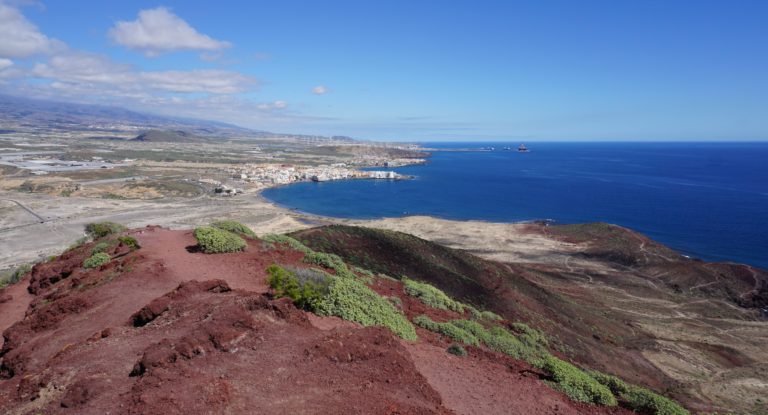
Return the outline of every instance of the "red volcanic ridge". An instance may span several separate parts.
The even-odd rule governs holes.
[[[493,414],[522,413],[561,414],[631,413],[626,398],[604,386],[613,403],[574,399],[556,369],[499,351],[493,336],[512,333],[527,347],[525,330],[496,315],[441,297],[442,291],[405,292],[403,282],[345,264],[338,257],[319,254],[287,236],[263,240],[241,235],[246,247],[231,253],[207,254],[191,232],[149,227],[110,234],[73,248],[48,262],[37,264],[21,282],[0,291],[0,329],[4,330],[0,364],[0,413],[144,414],[249,413]],[[301,303],[270,289],[268,268],[275,263],[292,276],[312,275],[323,280],[311,286],[323,295]],[[379,325],[370,307],[395,317],[418,335],[416,340],[401,338],[383,316]],[[486,328],[461,341],[460,333],[446,326],[461,318]],[[329,305],[334,295],[351,295],[352,301],[334,311]],[[565,357],[554,351],[547,357],[564,363]],[[98,251],[107,255],[104,263],[94,262]],[[439,329],[422,324],[426,319],[437,325]],[[358,298],[369,298],[362,304],[351,304]],[[342,286],[354,294],[339,294]],[[342,304],[346,297],[337,297],[334,304]]]

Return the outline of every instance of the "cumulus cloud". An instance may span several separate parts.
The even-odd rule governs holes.
[[[220,50],[232,46],[229,42],[217,40],[199,32],[182,19],[163,6],[153,9],[141,10],[136,21],[118,21],[109,31],[109,37],[116,43],[130,48],[144,51],[147,56],[156,56],[162,53],[181,50]]]
[[[83,52],[72,52],[52,57],[48,62],[35,64],[31,74],[39,78],[49,79],[62,85],[76,86],[80,88],[99,88],[110,93],[142,91],[146,93],[153,92],[186,93],[231,94],[249,91],[258,85],[256,79],[239,73],[225,70],[202,69],[182,71],[177,70],[159,71],[140,71],[131,65],[116,63],[107,56]]]
[[[4,3],[0,2],[0,57],[13,58],[23,58],[38,54],[49,53],[63,46],[61,42],[50,38],[40,32],[36,26],[30,22],[21,14],[19,10]]]
[[[13,65],[13,61],[9,59],[1,58],[0,59],[0,70],[4,70],[4,69],[8,68]]]
[[[327,93],[329,91],[328,90],[325,86],[321,85],[314,87],[312,90],[313,93],[317,95],[322,95]]]

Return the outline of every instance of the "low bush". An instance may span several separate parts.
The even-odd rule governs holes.
[[[243,224],[233,220],[223,220],[221,221],[213,222],[210,226],[220,229],[234,233],[239,235],[248,237],[253,239],[257,239],[257,236],[250,228]]]
[[[543,347],[545,348],[549,346],[548,340],[544,334],[537,330],[532,328],[527,325],[523,323],[516,322],[511,325],[512,329],[519,334],[520,339],[526,344],[532,347]]]
[[[313,270],[301,269],[289,270],[276,265],[272,265],[267,269],[268,277],[267,282],[274,291],[277,297],[282,297],[286,296],[292,299],[295,305],[300,308],[311,311],[314,310],[321,299],[328,294],[328,289],[330,282],[330,276],[321,272]]]
[[[12,271],[8,271],[4,272],[2,276],[0,276],[0,288],[3,288],[9,285],[15,284],[21,280],[24,276],[32,270],[32,265],[28,264],[23,264],[18,267]]]
[[[106,251],[110,248],[111,244],[108,242],[98,242],[93,248],[91,252],[93,254]]]
[[[395,296],[390,296],[386,298],[397,308],[401,310],[403,306],[402,301],[399,297]]]
[[[657,394],[647,389],[636,386],[630,386],[629,390],[620,396],[626,401],[629,408],[637,412],[658,415],[689,415],[690,412],[674,401],[670,399]]]
[[[111,260],[111,257],[107,254],[103,252],[99,252],[94,254],[90,257],[84,260],[83,267],[88,268],[96,268],[101,266],[107,263]]]
[[[118,236],[118,241],[132,250],[136,250],[140,248],[140,246],[138,242],[134,237],[128,236],[120,236],[119,238]]]
[[[493,350],[501,352],[511,356],[515,358],[523,360],[535,367],[542,367],[547,359],[550,355],[546,349],[537,345],[528,344],[501,327],[495,327],[488,331],[490,332],[486,342],[487,346]]]
[[[463,313],[466,307],[465,305],[451,298],[439,289],[429,284],[420,282],[403,277],[402,280],[406,294],[417,298],[430,307],[446,310],[451,310],[456,312]]]
[[[299,241],[289,236],[283,235],[268,234],[261,239],[270,244],[283,244],[288,246],[292,249],[301,252],[305,254],[303,262],[324,267],[335,271],[336,275],[347,278],[359,278],[367,282],[371,282],[373,275],[370,271],[359,268],[355,269],[363,275],[359,277],[352,272],[342,258],[335,254],[316,252]]]
[[[357,322],[365,326],[380,325],[388,328],[399,336],[407,340],[416,340],[417,336],[413,326],[403,314],[389,301],[372,290],[360,281],[351,278],[337,277],[332,277],[332,281],[329,287],[328,295],[324,296],[317,305],[315,312],[321,315],[336,316],[343,319]]]
[[[467,350],[466,352],[465,348],[460,345],[454,344],[453,344],[447,348],[446,351],[451,354],[458,356],[466,356],[467,354]]]
[[[194,229],[194,234],[199,246],[204,253],[227,253],[241,251],[245,249],[247,245],[245,241],[240,236],[224,230],[208,226],[205,226]]]
[[[104,222],[100,222],[87,224],[85,228],[85,232],[93,239],[98,239],[112,234],[116,234],[124,231],[128,228],[120,224],[113,222],[106,221]]]
[[[541,368],[551,376],[555,388],[561,391],[575,401],[590,403],[606,406],[617,406],[617,400],[609,388],[596,380],[586,372],[571,364],[553,356],[548,356],[545,360]]]
[[[354,279],[358,278],[349,268],[339,255],[310,251],[309,253],[305,253],[305,257],[303,258],[303,262],[320,266],[334,270],[337,276]],[[370,282],[370,278],[365,277],[358,277],[366,282]]]
[[[501,327],[495,326],[488,329],[476,321],[462,320],[453,320],[449,323],[458,327],[472,334],[490,349],[527,362],[536,367],[542,367],[543,359],[550,354],[545,347],[537,344],[528,344]]]
[[[634,411],[654,415],[689,415],[690,412],[674,401],[670,399],[655,393],[650,390],[634,385],[628,384],[622,380],[616,377],[595,371],[588,371],[589,375],[593,377],[595,380],[609,388],[616,396],[619,396],[628,408]]]
[[[421,315],[414,318],[413,322],[417,325],[428,330],[445,336],[453,340],[469,345],[478,346],[480,343],[477,337],[472,333],[459,326],[452,324],[452,322],[446,322],[442,323],[433,321],[427,315]]]
[[[262,239],[264,242],[272,245],[279,244],[287,245],[290,248],[303,253],[306,255],[315,252],[297,240],[291,237],[285,235],[271,234],[267,234]]]
[[[490,311],[483,311],[481,312],[480,313],[480,318],[482,319],[494,321],[501,321],[505,319],[499,315],[494,313]]]
[[[347,269],[346,265],[343,261],[338,255],[334,254],[329,254],[320,252],[316,252],[312,252],[305,255],[303,262],[316,265],[335,270],[341,268]]]
[[[408,340],[417,340],[414,327],[400,311],[386,298],[376,293],[359,280],[331,275],[318,270],[294,269],[286,269],[273,264],[268,269],[268,282],[278,296],[286,296],[292,298],[297,306],[324,316],[335,316],[367,326],[379,325],[386,327],[399,336]]]

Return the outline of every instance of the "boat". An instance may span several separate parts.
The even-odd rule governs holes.
[[[518,147],[517,151],[520,152],[530,152],[524,144],[522,144]]]

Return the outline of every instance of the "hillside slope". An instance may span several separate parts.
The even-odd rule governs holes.
[[[613,225],[592,224],[560,226],[530,225],[530,231],[580,244],[582,250],[574,255],[580,265],[544,263],[504,263],[485,260],[463,251],[451,249],[404,233],[348,226],[332,226],[296,232],[291,235],[316,250],[337,254],[353,264],[399,278],[403,276],[432,283],[457,299],[491,310],[511,320],[523,321],[545,332],[563,353],[581,363],[670,395],[698,410],[707,411],[722,410],[760,411],[764,404],[761,399],[768,391],[768,359],[762,347],[768,340],[768,326],[763,317],[768,275],[765,271],[742,265],[705,263],[688,259],[634,232]]]
[[[384,327],[366,327],[334,317],[322,317],[297,308],[287,298],[277,299],[268,285],[266,268],[275,263],[294,270],[314,268],[305,249],[247,238],[244,251],[224,254],[202,254],[192,232],[149,227],[121,233],[134,238],[140,247],[111,235],[76,247],[60,256],[34,266],[31,273],[2,295],[0,314],[26,308],[25,316],[1,321],[4,341],[0,357],[0,412],[12,414],[61,413],[93,414],[110,413],[384,413],[388,414],[511,413],[575,414],[630,413],[626,409],[575,402],[546,383],[555,380],[546,371],[485,347],[466,345],[466,357],[445,352],[452,339],[417,326],[417,341],[402,340]],[[369,279],[362,270],[347,278],[368,282],[378,295],[386,294],[408,320],[422,315],[440,322],[465,317],[461,312],[435,309],[406,294],[400,282],[384,278]],[[94,252],[104,252],[108,262],[96,266],[87,261]],[[333,264],[337,268],[320,267],[333,274],[347,265]],[[20,286],[29,294],[19,295]]]

